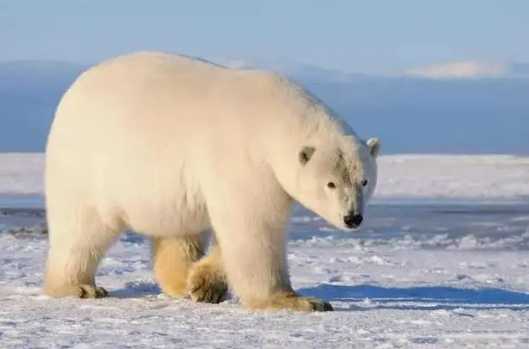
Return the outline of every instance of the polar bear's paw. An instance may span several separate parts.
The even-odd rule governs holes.
[[[85,299],[92,298],[100,298],[105,297],[109,294],[104,288],[89,284],[71,285],[67,285],[61,284],[57,285],[48,283],[45,285],[44,292],[45,294],[51,297],[57,298],[66,297],[73,297]]]
[[[290,309],[296,310],[307,311],[332,311],[334,310],[331,304],[323,300],[317,298],[307,297],[297,297],[297,301],[293,304],[295,305]]]
[[[196,302],[215,303],[219,303],[224,300],[228,289],[227,283],[224,274],[216,265],[212,265],[208,263],[197,263],[191,270],[188,278],[187,287],[192,300]]]
[[[283,293],[279,293],[268,300],[263,302],[248,302],[248,307],[256,309],[265,309],[278,310],[282,309],[298,311],[304,311],[308,312],[315,311],[332,311],[334,310],[331,304],[320,299],[311,297],[302,297],[293,292],[285,292]]]
[[[108,291],[104,288],[86,284],[82,284],[84,285],[79,285],[79,298],[102,298],[108,296]]]

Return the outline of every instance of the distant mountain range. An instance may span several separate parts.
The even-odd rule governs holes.
[[[256,64],[257,66],[278,71],[299,82],[343,117],[363,136],[378,136],[383,140],[384,153],[502,153],[529,154],[529,65],[519,63],[508,66],[493,66],[473,65],[468,62],[449,66],[418,68],[400,76],[372,76],[357,74],[347,74],[339,71],[298,64]],[[43,151],[48,130],[57,104],[65,90],[86,67],[80,65],[60,62],[38,61],[0,62],[0,152],[14,152]],[[244,62],[229,65],[249,66]],[[462,72],[467,75],[449,75]]]

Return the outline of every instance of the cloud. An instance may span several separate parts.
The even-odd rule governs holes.
[[[428,65],[413,68],[406,70],[397,76],[401,75],[418,78],[435,79],[455,79],[490,78],[529,78],[529,63],[521,62],[491,62],[475,60],[465,60],[461,61],[454,61]],[[320,81],[347,82],[357,78],[364,77],[367,75],[356,73],[350,73],[342,71],[294,61],[284,60],[243,59],[239,58],[217,58],[212,61],[231,68],[254,69],[261,69],[274,71],[295,79],[303,81]]]
[[[477,61],[458,61],[439,64],[435,64],[411,69],[405,72],[405,75],[435,79],[446,79],[492,77],[503,77],[511,74],[511,68],[510,64],[481,62]]]

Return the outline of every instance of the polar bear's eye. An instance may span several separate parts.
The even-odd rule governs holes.
[[[361,185],[365,187],[368,183],[368,180],[367,179],[363,179],[361,182]]]
[[[331,189],[337,188],[336,187],[336,186],[334,182],[329,182],[328,184],[327,182],[327,187]]]

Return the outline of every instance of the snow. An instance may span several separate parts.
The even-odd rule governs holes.
[[[43,192],[43,181],[44,159],[44,155],[39,153],[0,153],[0,194],[39,194]]]
[[[382,156],[379,162],[379,173],[380,181],[377,187],[377,198],[386,199],[409,198],[485,200],[529,200],[529,157],[505,155],[391,155],[389,156]]]
[[[96,300],[50,299],[40,292],[47,242],[42,197],[42,154],[5,154],[0,157],[0,201],[0,348],[69,348],[196,347],[219,348],[229,347],[372,348],[414,348],[501,347],[526,348],[529,344],[529,254],[529,158],[509,156],[429,156],[403,155],[382,157],[380,164],[380,187],[366,223],[359,232],[347,233],[335,229],[320,218],[300,207],[295,208],[289,227],[288,257],[293,287],[304,295],[326,298],[337,311],[328,313],[252,312],[244,309],[232,298],[218,305],[196,304],[187,299],[172,299],[162,295],[152,278],[149,241],[131,233],[124,234],[103,260],[97,275],[98,283],[110,290],[110,297]]]

